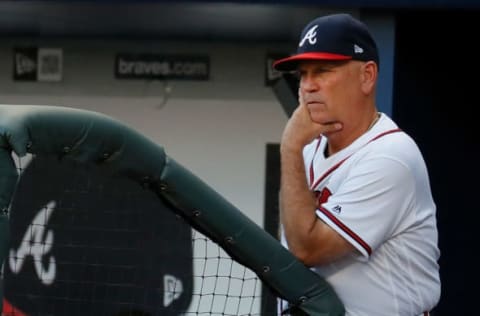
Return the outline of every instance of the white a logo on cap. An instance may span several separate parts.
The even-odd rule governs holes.
[[[316,34],[317,36],[316,30],[318,26],[319,25],[314,25],[316,26],[311,27],[307,32],[299,44],[299,45],[301,48],[304,44],[307,39],[311,45],[315,44],[316,42]]]

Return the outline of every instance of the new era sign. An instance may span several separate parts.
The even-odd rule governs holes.
[[[17,81],[42,81],[53,82],[62,80],[63,68],[63,53],[62,49],[56,48],[19,47],[14,49],[14,56],[13,79]]]

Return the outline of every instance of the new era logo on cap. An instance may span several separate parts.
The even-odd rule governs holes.
[[[373,61],[379,64],[378,52],[376,44],[367,27],[359,20],[348,14],[341,13],[322,16],[313,20],[305,26],[301,35],[296,54],[292,56],[278,60],[273,65],[274,69],[281,71],[290,71],[295,70],[299,62],[305,60],[346,60]]]
[[[356,44],[354,44],[354,51],[356,54],[360,54],[364,52],[363,48],[362,48]]]

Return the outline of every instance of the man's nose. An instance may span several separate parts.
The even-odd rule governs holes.
[[[318,81],[317,83],[313,78],[309,76],[305,76],[304,78],[303,76],[300,82],[300,87],[303,91],[308,92],[315,91],[319,89]]]

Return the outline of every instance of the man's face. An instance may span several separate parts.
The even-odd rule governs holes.
[[[309,110],[312,120],[318,123],[324,124],[342,120],[347,112],[351,111],[351,104],[355,104],[360,92],[360,64],[355,61],[305,61],[300,64],[298,70],[300,81],[300,86],[299,90],[300,96]]]

